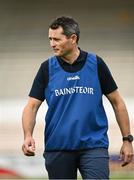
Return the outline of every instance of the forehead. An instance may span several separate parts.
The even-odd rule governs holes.
[[[49,34],[50,38],[52,36],[57,36],[61,35],[65,36],[63,32],[63,28],[61,27],[56,28],[58,29],[53,29],[49,28]]]

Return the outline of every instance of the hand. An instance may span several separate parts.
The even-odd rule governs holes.
[[[24,154],[24,155],[29,156],[34,156],[35,154],[35,142],[33,138],[31,137],[27,137],[27,139],[26,137],[22,146],[22,150]]]
[[[125,166],[131,162],[133,158],[133,148],[132,143],[128,142],[129,141],[124,141],[120,151],[120,159],[123,161],[122,166],[122,167]]]

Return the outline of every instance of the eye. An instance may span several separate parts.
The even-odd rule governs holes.
[[[58,38],[54,38],[54,40],[58,42],[59,41],[61,40]]]
[[[49,41],[53,41],[58,42],[62,39],[56,38],[55,38],[49,37]]]

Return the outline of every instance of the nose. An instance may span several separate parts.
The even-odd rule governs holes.
[[[56,44],[54,40],[52,38],[50,41],[50,45],[53,49],[56,45]]]

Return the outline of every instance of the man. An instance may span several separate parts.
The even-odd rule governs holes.
[[[106,95],[113,107],[119,127],[121,131],[123,139],[123,144],[121,148],[120,155],[123,162],[121,166],[124,166],[131,162],[133,153],[132,143],[133,137],[131,134],[128,114],[123,100],[119,92],[116,84],[107,66],[101,58],[94,54],[83,51],[78,47],[79,36],[80,34],[78,23],[73,19],[69,17],[59,17],[52,22],[49,27],[49,40],[55,56],[51,57],[46,61],[42,63],[33,83],[29,96],[30,96],[27,104],[24,108],[22,122],[23,120],[24,140],[22,148],[25,155],[30,156],[35,155],[35,142],[32,136],[35,124],[36,115],[39,108],[43,101],[46,99],[48,105],[48,109],[45,120],[46,124],[45,129],[45,150],[44,154],[46,167],[50,179],[77,179],[77,169],[79,169],[83,179],[109,179],[109,171],[108,140],[107,134],[108,124],[107,119],[102,102],[102,94]]]

